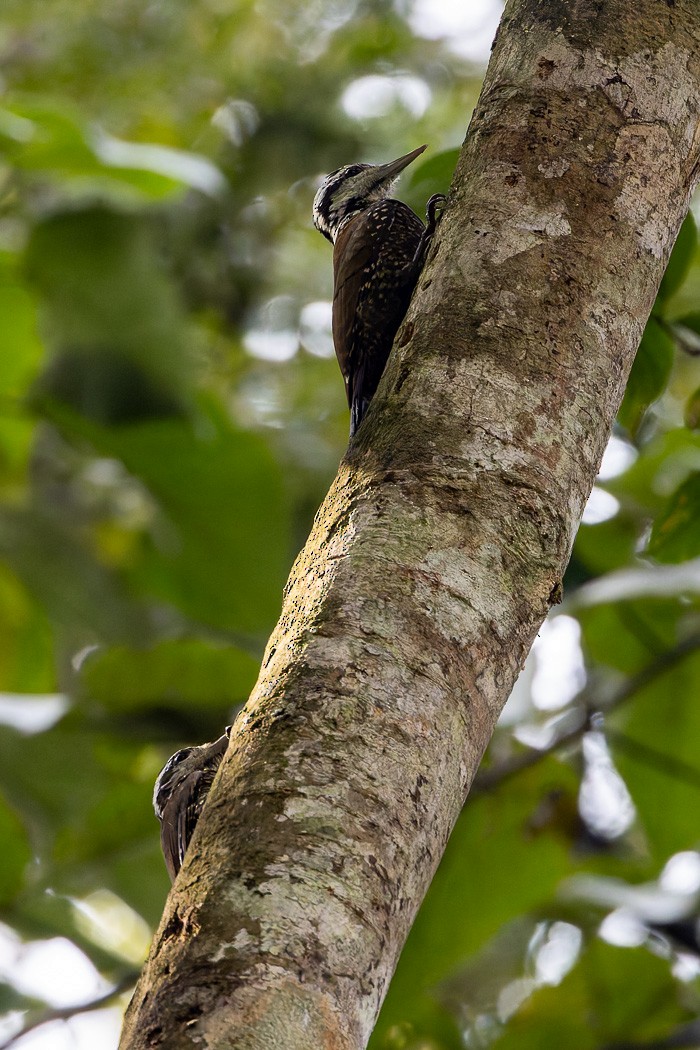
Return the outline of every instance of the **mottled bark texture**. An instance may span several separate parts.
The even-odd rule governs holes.
[[[697,0],[510,0],[473,119],[438,238],[371,412],[344,461],[290,577],[280,623],[271,638],[258,684],[232,735],[231,748],[168,905],[125,1023],[125,1048],[234,1048],[238,1050],[357,1050],[365,1046],[400,951],[498,717],[542,619],[557,597],[570,549],[648,313],[693,186],[699,157],[700,20]]]

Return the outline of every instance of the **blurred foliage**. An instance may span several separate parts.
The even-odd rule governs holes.
[[[0,943],[18,946],[68,937],[114,988],[137,966],[168,889],[150,797],[154,777],[172,749],[216,735],[247,696],[280,605],[282,586],[345,446],[348,419],[329,334],[330,252],[310,224],[310,206],[318,175],[352,159],[387,159],[428,141],[427,159],[401,181],[401,195],[419,211],[430,193],[446,188],[479,86],[479,73],[445,43],[418,35],[413,5],[376,0],[323,0],[281,6],[269,0],[117,0],[4,0],[0,20],[0,794]],[[632,372],[614,440],[576,543],[563,605],[539,641],[491,745],[482,782],[462,816],[407,944],[372,1042],[373,1050],[631,1045],[667,1038],[700,1014],[698,945],[700,743],[700,248],[691,215],[681,231]],[[0,999],[10,1033],[44,1007],[6,968],[0,971]],[[558,629],[572,640],[567,664],[553,638]]]

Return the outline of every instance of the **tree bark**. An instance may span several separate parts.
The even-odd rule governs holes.
[[[234,1048],[238,1050],[358,1050],[365,1047],[401,949],[502,708],[543,618],[558,597],[574,534],[599,465],[633,357],[697,175],[700,152],[700,21],[694,0],[509,0],[460,160],[440,233],[365,424],[350,448],[287,584],[281,620],[270,640],[257,686],[235,726],[228,755],[174,888],[126,1019],[121,1048]]]

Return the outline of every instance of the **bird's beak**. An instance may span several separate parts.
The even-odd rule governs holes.
[[[394,178],[427,149],[427,144],[425,144],[397,159],[382,165],[377,165],[372,168],[373,183],[377,184]]]

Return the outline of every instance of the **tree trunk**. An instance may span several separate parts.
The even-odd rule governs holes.
[[[125,1022],[122,1048],[234,1048],[238,1050],[359,1050],[366,1045],[398,957],[504,703],[546,612],[558,596],[572,541],[604,450],[632,360],[696,178],[700,143],[700,24],[695,0],[511,0],[506,9],[439,233],[377,397],[331,488],[287,585],[281,619],[270,640],[257,686],[233,731],[231,747],[172,894]]]

